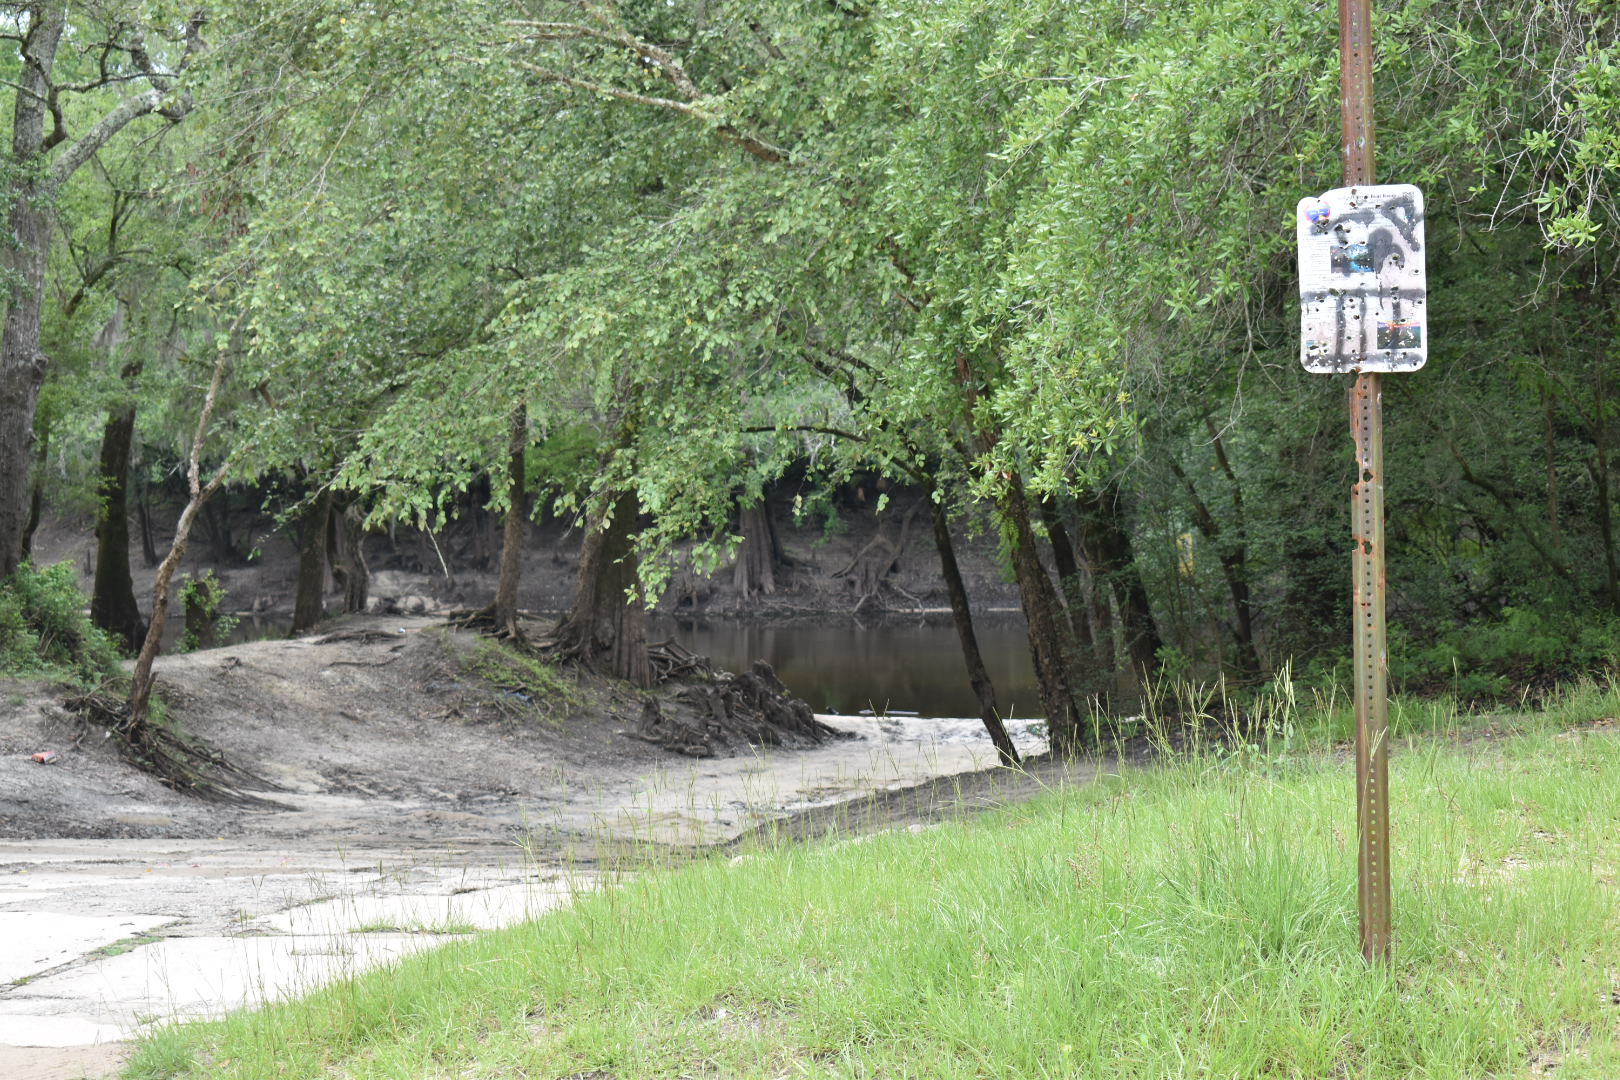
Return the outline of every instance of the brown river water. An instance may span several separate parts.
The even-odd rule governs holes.
[[[979,711],[967,680],[957,635],[948,618],[894,618],[865,622],[848,619],[770,623],[735,621],[699,621],[657,616],[648,630],[653,641],[671,637],[725,669],[743,670],[756,658],[769,662],[789,689],[820,713],[858,714],[864,711],[931,717],[975,717]],[[1024,623],[1016,617],[996,616],[976,619],[975,632],[1003,714],[1014,719],[1041,716]]]

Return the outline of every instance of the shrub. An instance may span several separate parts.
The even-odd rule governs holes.
[[[238,621],[234,616],[222,615],[221,611],[226,595],[224,586],[210,568],[198,576],[186,575],[178,591],[184,616],[184,629],[176,651],[183,653],[214,647],[236,627]]]
[[[71,564],[59,563],[41,570],[25,562],[10,578],[0,583],[0,675],[57,677],[92,684],[118,674],[118,652],[110,637],[92,624],[86,612],[88,600],[80,590]]]
[[[1531,692],[1542,692],[1580,677],[1612,671],[1620,657],[1620,621],[1599,616],[1508,607],[1496,618],[1452,625],[1443,629],[1431,643],[1417,644],[1392,624],[1389,646],[1391,676],[1399,687],[1410,692],[1431,693],[1450,691],[1463,701],[1495,701]]]

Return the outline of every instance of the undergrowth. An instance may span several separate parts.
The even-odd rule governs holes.
[[[80,686],[92,686],[119,676],[119,653],[111,638],[92,624],[86,612],[88,601],[79,588],[72,565],[63,562],[41,569],[24,562],[12,576],[0,582],[0,677],[41,677],[70,682]]]
[[[1549,612],[1529,607],[1504,609],[1498,618],[1448,625],[1434,641],[1424,644],[1409,640],[1399,626],[1392,627],[1390,646],[1391,676],[1401,688],[1417,694],[1449,693],[1464,700],[1503,702],[1522,694],[1540,694],[1583,673],[1615,670],[1620,661],[1620,620],[1585,613]]]
[[[1600,677],[1620,670],[1620,618],[1584,612],[1549,610],[1527,606],[1504,608],[1497,616],[1447,622],[1415,631],[1397,619],[1389,624],[1387,642],[1390,685],[1395,691],[1417,697],[1447,696],[1466,705],[1497,706],[1551,699],[1559,687],[1582,677]],[[1302,673],[1301,682],[1313,686],[1350,685],[1354,663],[1347,648],[1315,657]]]
[[[176,647],[176,652],[187,653],[214,647],[234,630],[240,619],[223,613],[226,592],[222,583],[211,568],[197,575],[185,574],[177,593],[184,619],[184,628]]]

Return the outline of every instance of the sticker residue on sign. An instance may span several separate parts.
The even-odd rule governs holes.
[[[1325,373],[1412,371],[1424,366],[1427,356],[1423,194],[1414,185],[1371,185],[1336,189],[1300,201],[1296,212],[1302,323],[1301,360],[1308,372]]]

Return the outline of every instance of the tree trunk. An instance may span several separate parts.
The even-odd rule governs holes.
[[[1092,631],[1085,586],[1080,565],[1055,501],[1047,498],[1039,503],[1039,511],[1049,536],[1058,578],[1060,594],[1066,605],[1076,644],[1084,662],[1098,670],[1106,670],[1112,666],[1111,659],[1103,660],[1099,657]]]
[[[593,670],[643,686],[651,686],[651,673],[645,635],[644,610],[639,598],[640,585],[633,541],[640,506],[634,491],[619,491],[603,512],[592,516],[584,541],[579,562],[578,590],[572,609],[557,628],[555,635],[563,652]]]
[[[1051,746],[1056,753],[1071,754],[1083,748],[1082,713],[1074,698],[1069,671],[1070,642],[1056,592],[1041,561],[1030,519],[1028,503],[1020,478],[1013,476],[997,503],[1004,524],[1010,529],[1014,571],[1026,620],[1030,648],[1048,724]]]
[[[528,441],[527,412],[525,403],[520,403],[513,408],[510,420],[507,478],[508,507],[506,512],[499,563],[498,583],[493,605],[493,619],[496,629],[514,637],[521,636],[517,621],[517,594],[521,576],[527,509],[527,496],[525,486],[525,453]]]
[[[1253,638],[1252,612],[1246,562],[1246,546],[1243,540],[1244,524],[1241,515],[1241,499],[1234,486],[1234,510],[1238,539],[1228,537],[1180,464],[1172,459],[1169,463],[1170,470],[1182,483],[1187,492],[1195,526],[1216,551],[1232,604],[1233,620],[1228,626],[1234,642],[1234,656],[1239,675],[1244,678],[1256,678],[1262,671]],[[1217,449],[1217,458],[1231,483],[1237,483],[1223,450]]]
[[[215,363],[212,381],[206,394],[189,455],[187,477],[189,499],[180,516],[169,552],[159,566],[155,579],[151,622],[132,670],[126,737],[138,745],[147,721],[150,697],[154,684],[153,666],[160,647],[167,617],[167,608],[173,576],[185,553],[190,533],[200,508],[213,496],[223,482],[231,463],[230,459],[220,466],[205,486],[200,479],[200,459],[203,443],[219,392],[224,380],[230,354],[222,349]],[[232,336],[241,323],[239,319],[232,329]]]
[[[1247,526],[1242,487],[1226,453],[1223,440],[1213,421],[1206,416],[1206,426],[1217,463],[1230,484],[1235,539],[1221,552],[1221,560],[1233,603],[1234,617],[1233,631],[1236,643],[1239,668],[1256,677],[1263,672],[1254,639],[1251,596],[1247,568]]]
[[[137,513],[140,525],[143,559],[145,566],[149,568],[154,567],[158,564],[159,558],[156,552],[153,526],[149,503],[149,492],[143,491],[138,503]]]
[[[739,531],[742,536],[742,542],[737,551],[733,571],[733,583],[740,596],[746,598],[757,594],[770,595],[775,593],[775,556],[778,548],[767,504],[762,498],[760,502],[739,511]]]
[[[327,545],[327,559],[334,582],[343,592],[343,611],[347,614],[365,612],[369,595],[369,568],[363,552],[364,537],[363,518],[353,499],[346,500],[340,505],[335,498],[328,514]]]
[[[21,559],[30,504],[28,477],[35,411],[48,364],[38,345],[51,234],[49,206],[61,184],[135,117],[151,113],[165,102],[156,77],[148,75],[149,89],[123,98],[53,157],[46,155],[64,140],[57,125],[48,138],[45,131],[46,112],[60,106],[51,75],[66,23],[66,0],[43,0],[27,5],[27,19],[19,18],[21,63],[8,84],[14,91],[10,154],[7,164],[8,242],[0,246],[0,269],[6,273],[10,298],[0,339],[0,579],[12,575]],[[188,45],[194,41],[200,17],[188,26]],[[171,98],[170,113],[176,118],[185,110]]]
[[[0,245],[0,263],[14,278],[13,292],[0,339],[0,578],[11,575],[20,564],[31,503],[29,473],[33,457],[33,420],[47,362],[38,348],[49,225],[37,187],[29,181],[18,187],[8,221],[17,245]],[[26,95],[18,91],[18,112],[20,117]]]
[[[936,546],[969,681],[979,706],[982,721],[997,751],[1002,766],[1017,767],[1020,763],[1020,757],[1006,730],[997,705],[994,688],[978,645],[967,594],[956,557],[946,509],[942,502],[932,498],[932,492],[925,492],[924,497],[930,504]]]
[[[1014,572],[1025,617],[1031,656],[1047,721],[1051,749],[1058,754],[1073,754],[1082,747],[1081,718],[1068,675],[1072,644],[1057,595],[1041,563],[1031,522],[1027,497],[1018,474],[1007,474],[1007,485],[996,499],[996,508],[1011,545]],[[955,358],[958,379],[962,389],[965,414],[975,429],[975,441],[981,454],[990,452],[999,436],[993,421],[987,422],[978,415],[979,385],[967,355],[959,352]]]
[[[10,275],[10,298],[0,339],[0,578],[10,577],[21,561],[30,502],[29,480],[34,414],[46,371],[46,359],[38,348],[50,235],[47,195],[36,167],[44,148],[45,114],[54,61],[66,22],[65,3],[40,4],[31,12],[22,50],[24,59],[16,75],[10,168],[12,175],[8,224],[13,243],[0,244],[0,266]]]
[[[97,489],[98,500],[96,524],[97,554],[90,609],[91,619],[97,625],[120,640],[131,653],[138,649],[144,633],[144,625],[135,598],[130,567],[127,488],[136,413],[134,402],[129,401],[115,407],[109,414],[102,441]],[[133,374],[126,366],[126,379]]]
[[[130,726],[132,731],[138,730],[146,721],[150,697],[154,682],[152,667],[159,650],[165,625],[173,575],[184,555],[192,526],[206,493],[200,498],[194,495],[182,512],[170,550],[159,566],[155,579],[152,618],[132,673],[130,701]]]
[[[323,593],[326,575],[325,540],[331,504],[330,488],[322,487],[301,519],[297,582],[293,621],[288,636],[297,636],[311,630],[324,615]]]
[[[241,561],[241,554],[230,531],[229,512],[229,497],[218,500],[213,500],[204,507],[202,518],[213,549],[214,560],[223,565],[231,565]]]
[[[1146,679],[1156,671],[1162,642],[1153,619],[1146,591],[1136,567],[1130,537],[1123,524],[1123,500],[1117,481],[1111,481],[1101,487],[1084,491],[1077,499],[1081,513],[1081,543],[1088,559],[1113,591],[1117,600],[1127,653],[1139,679]]]
[[[31,490],[28,516],[22,540],[22,559],[31,557],[32,539],[42,519],[43,499],[50,433],[48,425],[39,434],[36,443],[30,486]]]

